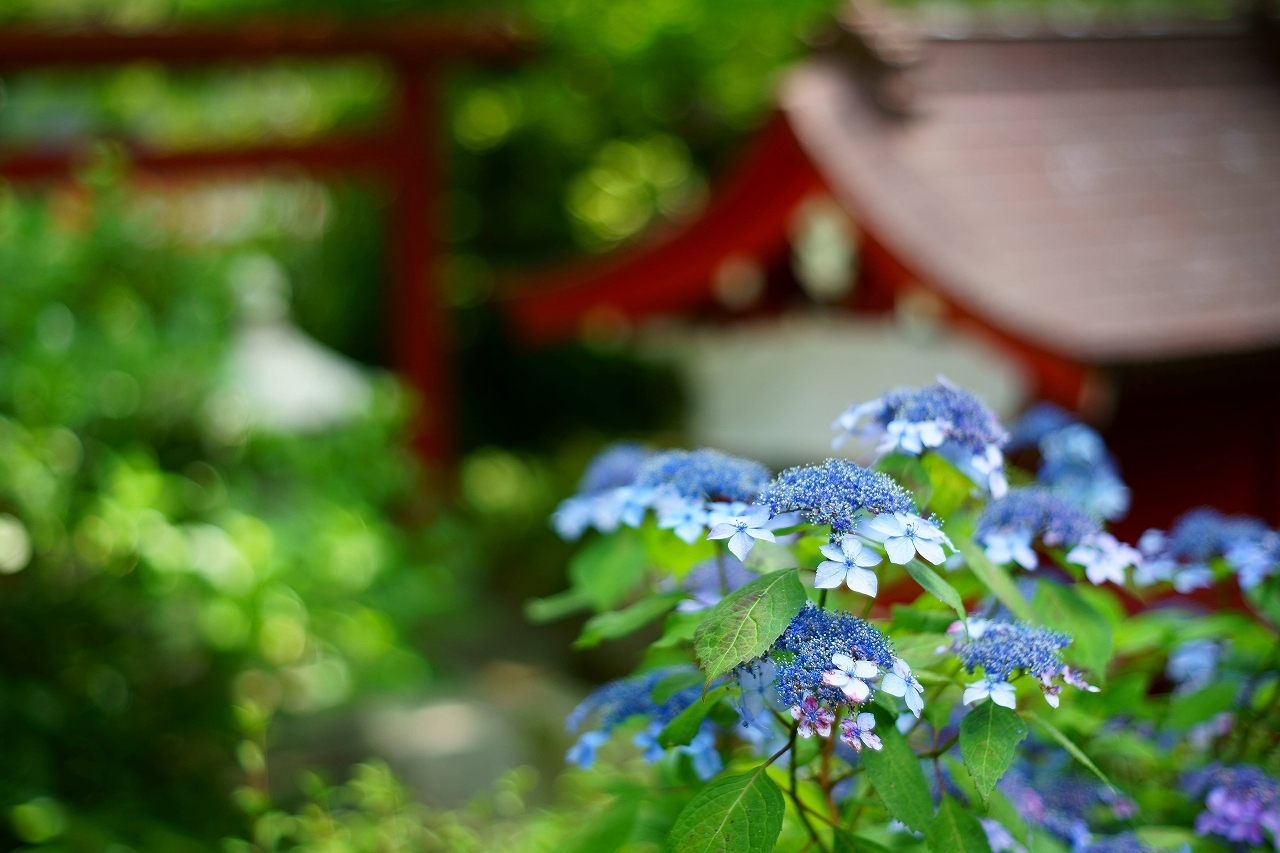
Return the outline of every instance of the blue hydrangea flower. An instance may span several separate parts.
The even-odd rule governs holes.
[[[1280,845],[1280,787],[1275,779],[1252,765],[1225,767],[1216,764],[1185,775],[1181,784],[1188,795],[1195,798],[1204,797],[1204,810],[1196,817],[1195,830],[1200,835],[1217,835],[1229,841],[1259,847],[1264,844],[1264,830],[1271,835],[1274,844]]]
[[[1153,849],[1143,842],[1135,833],[1125,832],[1110,836],[1096,837],[1091,841],[1086,849],[1086,853],[1154,853]]]
[[[1183,642],[1173,649],[1169,656],[1166,667],[1166,676],[1177,685],[1174,693],[1183,694],[1195,692],[1212,683],[1216,678],[1219,664],[1225,652],[1224,643],[1211,639],[1197,639]]]
[[[1058,405],[1048,402],[1039,402],[1027,409],[1012,426],[1009,430],[1009,437],[1005,447],[1011,453],[1025,449],[1038,447],[1042,439],[1048,435],[1078,422],[1075,416]]]
[[[964,623],[956,623],[948,633],[954,637],[952,647],[970,675],[982,669],[984,678],[967,686],[963,696],[963,704],[968,705],[986,698],[1011,709],[1016,708],[1016,690],[1011,681],[1019,675],[1028,674],[1036,678],[1047,701],[1056,708],[1061,688],[1059,681],[1088,690],[1097,690],[1087,684],[1062,661],[1061,650],[1072,641],[1068,635],[1022,622],[971,619]]]
[[[712,778],[723,769],[723,760],[716,748],[716,737],[714,727],[710,722],[704,721],[701,725],[698,732],[688,745],[677,745],[670,750],[674,753],[690,755],[693,771],[701,780],[706,781]],[[666,751],[658,741],[658,737],[666,724],[654,722],[633,737],[633,743],[642,750],[642,758],[651,763],[655,763],[663,758]]]
[[[764,465],[753,460],[734,456],[712,449],[702,448],[694,450],[669,450],[655,454],[642,465],[635,477],[635,485],[691,499],[723,501],[752,501],[769,481],[770,472]]]
[[[751,509],[743,515],[729,518],[712,526],[706,538],[710,540],[728,539],[728,548],[739,560],[744,560],[758,538],[772,542],[777,539],[769,526],[771,515],[768,507],[760,506]]]
[[[1050,433],[1040,440],[1041,464],[1036,476],[1039,482],[1077,504],[1093,515],[1112,520],[1120,518],[1126,513],[1130,502],[1130,492],[1120,477],[1116,463],[1109,453],[1101,436],[1085,424],[1075,423]]]
[[[1028,534],[1050,547],[1073,547],[1100,530],[1098,522],[1077,506],[1043,487],[1024,487],[1010,490],[1004,497],[991,501],[979,516],[975,529],[975,538],[989,546],[988,536],[995,534],[997,543],[1003,537],[1012,535],[1024,537]],[[998,547],[987,555],[993,559],[1000,555]]]
[[[938,450],[985,489],[998,496],[1008,487],[1003,470],[1004,461],[1001,448],[1008,436],[994,414],[975,397],[941,376],[937,384],[918,389],[904,388],[888,392],[877,400],[852,406],[838,417],[831,427],[838,432],[832,447],[837,448],[855,434],[878,440],[875,452],[919,455],[928,450]]]
[[[947,559],[942,545],[951,546],[950,540],[934,524],[915,515],[904,513],[883,513],[868,521],[862,534],[882,543],[891,562],[900,565],[906,564],[917,555],[935,565],[940,565]]]
[[[827,558],[816,567],[815,588],[824,589],[835,588],[846,585],[852,590],[874,598],[878,590],[878,576],[867,568],[878,564],[883,560],[880,555],[867,547],[853,535],[846,535],[820,548],[822,555]]]
[[[774,515],[798,512],[807,520],[815,524],[829,525],[835,534],[854,531],[860,521],[875,514],[899,512],[915,516],[917,511],[913,497],[886,474],[869,470],[847,460],[829,459],[822,464],[790,468],[780,473],[763,489],[758,503],[768,507]]]
[[[678,714],[701,697],[702,687],[695,685],[676,692],[660,704],[652,699],[653,687],[666,676],[685,671],[694,671],[693,667],[668,667],[607,683],[589,694],[566,718],[566,729],[570,732],[578,732],[589,717],[596,720],[596,728],[582,733],[566,755],[566,760],[584,769],[593,765],[598,747],[606,742],[615,729],[629,719],[637,716],[647,718],[651,725],[657,725],[659,731]]]
[[[1017,842],[1009,830],[997,821],[991,818],[978,818],[986,836],[988,845],[993,853],[1026,853],[1026,848]]]
[[[1097,533],[1088,537],[1065,554],[1068,561],[1083,566],[1088,580],[1096,586],[1108,582],[1121,586],[1125,583],[1127,567],[1140,565],[1143,557],[1139,551],[1126,543],[1122,543],[1109,533]]]
[[[652,455],[652,451],[638,444],[623,442],[606,447],[589,462],[580,480],[578,492],[560,503],[551,519],[553,527],[564,540],[575,540],[581,537],[588,527],[594,526],[603,532],[612,532],[622,523],[638,526],[653,496],[651,491],[633,489],[631,485],[640,467]]]
[[[776,691],[782,705],[817,724],[805,700],[810,699],[825,708],[856,707],[869,699],[878,687],[891,695],[917,694],[908,701],[913,711],[924,704],[916,701],[922,691],[907,665],[894,655],[890,641],[868,622],[845,612],[820,609],[809,603],[801,610],[775,644],[769,656],[777,672]],[[895,678],[886,687],[884,678]]]
[[[1170,581],[1182,593],[1212,585],[1213,574],[1207,562],[1223,556],[1230,567],[1236,571],[1242,588],[1252,589],[1276,571],[1280,564],[1280,535],[1270,530],[1260,520],[1245,516],[1227,516],[1210,508],[1198,508],[1188,512],[1178,519],[1168,533],[1153,529],[1145,532],[1138,543],[1144,562],[1135,575],[1135,581],[1141,585]]]
[[[874,750],[882,750],[882,743],[878,735],[873,732],[875,725],[875,718],[871,713],[862,712],[845,718],[841,724],[841,740],[859,753],[864,745]]]
[[[1099,803],[1103,787],[1070,772],[1064,767],[1066,755],[1059,753],[1039,767],[1034,767],[1024,760],[1018,761],[1000,780],[998,787],[1026,823],[1044,830],[1067,842],[1073,853],[1087,853],[1094,838],[1086,817]]]
[[[704,502],[699,499],[690,499],[675,494],[658,497],[656,508],[658,517],[657,526],[661,529],[671,529],[677,537],[688,544],[692,544],[701,538],[709,520],[709,513]]]

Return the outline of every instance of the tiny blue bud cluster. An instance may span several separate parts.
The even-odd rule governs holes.
[[[749,501],[756,497],[769,481],[770,471],[759,462],[706,448],[691,450],[672,450],[659,452],[645,462],[636,474],[634,485],[641,488],[662,489],[689,499],[704,499],[726,501]]]
[[[989,445],[1000,446],[1008,437],[996,416],[979,400],[971,394],[948,383],[941,382],[920,389],[902,388],[888,392],[881,397],[882,408],[877,420],[886,425],[894,421],[917,423],[932,421],[942,421],[949,424],[945,431],[948,439],[964,445],[975,454],[983,454]]]
[[[1037,448],[1044,437],[1078,422],[1072,414],[1058,405],[1047,402],[1041,402],[1032,406],[1024,412],[1009,430],[1009,438],[1005,446],[1006,452],[1011,454],[1022,450]]]
[[[1271,530],[1260,520],[1246,516],[1227,516],[1211,508],[1203,507],[1189,511],[1179,518],[1167,533],[1150,529],[1140,538],[1139,547],[1144,559],[1141,573],[1134,578],[1144,584],[1170,580],[1180,593],[1210,585],[1214,575],[1207,565],[1208,561],[1221,557],[1237,572],[1240,584],[1246,590],[1254,588],[1280,568],[1280,533]]]
[[[803,706],[805,698],[810,696],[834,706],[848,703],[848,698],[840,689],[824,682],[824,674],[832,670],[834,654],[846,655],[856,660],[870,660],[887,671],[892,668],[895,660],[892,645],[886,636],[868,622],[843,611],[822,610],[809,602],[793,620],[774,646],[771,656],[777,671],[777,693],[782,705]]]
[[[979,517],[976,527],[976,538],[981,539],[988,533],[999,531],[1014,532],[1027,532],[1039,537],[1047,545],[1058,547],[1072,547],[1100,530],[1098,522],[1076,505],[1042,486],[1011,489],[1008,494],[988,504]]]
[[[566,729],[571,732],[578,731],[589,716],[596,715],[597,729],[607,734],[632,716],[643,716],[657,722],[667,723],[701,696],[701,685],[695,685],[674,693],[661,704],[655,703],[652,697],[652,689],[663,678],[677,673],[694,671],[693,667],[669,667],[655,670],[639,675],[608,682],[595,690],[578,704],[566,719]]]
[[[1064,665],[1060,652],[1072,641],[1068,635],[1022,622],[986,622],[977,636],[971,636],[961,641],[957,653],[970,674],[981,668],[989,679],[1007,682],[1015,672],[1026,672],[1038,676],[1044,673],[1059,673]]]
[[[608,490],[632,484],[640,468],[653,454],[653,450],[632,442],[619,442],[604,448],[589,462],[583,473],[579,483],[578,491],[579,495],[596,495]]]
[[[813,523],[830,525],[834,534],[855,530],[859,519],[870,514],[901,512],[914,515],[918,512],[912,496],[886,474],[869,470],[843,459],[829,459],[820,465],[794,467],[783,471],[765,487],[758,500],[775,515],[798,510],[805,519]]]

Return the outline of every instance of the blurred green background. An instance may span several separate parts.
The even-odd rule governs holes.
[[[389,200],[376,185],[277,172],[230,185],[131,186],[112,138],[169,151],[315,138],[388,120],[391,73],[375,61],[280,61],[185,71],[146,63],[103,70],[9,73],[0,78],[0,148],[15,153],[74,147],[91,163],[71,185],[0,187],[0,732],[0,846],[86,851],[254,849],[551,849],[572,819],[525,809],[553,796],[549,782],[564,744],[557,726],[576,683],[625,673],[635,651],[570,652],[577,625],[525,627],[521,602],[560,588],[566,552],[544,521],[594,449],[618,436],[678,441],[682,392],[672,374],[599,342],[525,352],[508,339],[492,300],[502,275],[616,247],[652,225],[696,216],[714,179],[768,114],[773,76],[831,25],[831,0],[536,0],[478,5],[381,0],[10,0],[0,6],[0,26],[137,29],[273,13],[303,16],[492,12],[541,47],[515,69],[456,68],[445,82],[442,131],[448,134],[443,284],[457,333],[461,456],[455,494],[432,494],[402,437],[414,400],[389,374],[384,298],[389,274],[384,249]],[[266,266],[301,330],[370,372],[370,399],[357,416],[317,432],[258,429],[236,406],[228,366],[247,315],[242,271]],[[447,786],[426,806],[404,793],[381,764],[361,765],[349,786],[331,789],[396,730],[395,714],[433,700],[434,726],[457,727],[478,709],[496,708],[514,739],[508,761],[541,767],[505,773],[438,743],[420,755],[452,755],[474,770],[461,795],[499,780],[491,792],[459,810]],[[557,792],[564,802],[586,804],[593,795],[569,780]]]

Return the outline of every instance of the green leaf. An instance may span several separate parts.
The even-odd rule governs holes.
[[[635,827],[641,799],[633,795],[621,796],[602,811],[592,816],[566,839],[560,849],[564,853],[610,853],[621,848],[630,841]]]
[[[944,795],[936,819],[926,834],[927,841],[931,850],[937,853],[992,853],[980,822],[954,799]]]
[[[1014,759],[1017,746],[1027,735],[1026,727],[1016,712],[989,701],[980,703],[964,716],[960,724],[960,748],[962,759],[980,794],[984,804],[988,803],[991,793]]]
[[[922,508],[929,505],[933,494],[933,486],[928,473],[918,458],[904,454],[891,454],[884,457],[875,464],[875,469],[889,475],[901,485],[912,493],[917,505]]]
[[[671,531],[658,528],[653,518],[649,516],[640,530],[640,535],[647,558],[656,567],[666,571],[677,577],[681,577],[698,564],[717,555],[717,543],[700,538],[691,544],[684,542]]]
[[[710,691],[704,696],[684,709],[662,729],[657,738],[659,744],[665,748],[688,744],[697,733],[702,722],[715,706],[728,692],[728,687],[723,685]]]
[[[1167,725],[1183,728],[1209,719],[1219,712],[1227,710],[1233,705],[1240,689],[1239,684],[1233,680],[1210,685],[1194,693],[1175,697],[1170,701],[1165,721]]]
[[[647,560],[644,549],[634,531],[625,528],[612,535],[594,541],[575,556],[570,564],[568,572],[573,588],[580,591],[597,611],[605,611],[617,606],[642,579]]]
[[[673,853],[771,853],[781,830],[785,810],[782,792],[767,774],[763,765],[748,774],[714,780],[694,797],[679,815],[671,832],[669,848]]]
[[[708,611],[693,635],[695,651],[706,674],[707,683],[738,665],[763,654],[783,632],[808,599],[795,568],[763,576],[733,592]]]
[[[909,605],[894,604],[890,607],[892,620],[890,626],[891,630],[903,630],[915,633],[943,634],[955,620],[953,614],[946,611],[929,610]]]
[[[927,505],[928,510],[948,519],[967,499],[974,487],[974,482],[957,468],[948,460],[936,452],[928,451],[920,459],[921,466],[928,475],[932,493]]]
[[[675,694],[688,688],[700,685],[703,681],[701,673],[693,670],[675,672],[660,679],[652,689],[650,695],[653,702],[659,705],[663,704]]]
[[[946,581],[923,562],[917,558],[913,558],[904,567],[910,576],[923,588],[955,611],[960,619],[964,619],[966,615],[962,599],[957,591]]]
[[[581,590],[569,589],[545,598],[531,599],[525,603],[524,610],[526,617],[535,624],[543,624],[561,619],[579,612],[590,609],[592,605],[591,601]]]
[[[587,620],[580,635],[573,644],[575,648],[588,648],[596,646],[603,640],[620,638],[635,631],[657,618],[671,611],[679,601],[686,596],[682,593],[669,593],[646,597],[622,610],[600,613]]]
[[[1042,624],[1072,636],[1072,642],[1064,651],[1064,659],[1088,670],[1094,682],[1103,683],[1113,651],[1113,639],[1111,626],[1106,617],[1071,588],[1062,584],[1041,580],[1038,584],[1033,603],[1035,612]]]
[[[695,630],[705,614],[701,612],[685,612],[675,611],[668,616],[665,622],[662,636],[652,644],[653,648],[665,649],[692,642]]]
[[[1058,729],[1047,721],[1032,711],[1026,711],[1021,714],[1040,726],[1075,759],[1092,772],[1106,785],[1114,791],[1115,788],[1107,777],[1083,751],[1083,750]]]
[[[854,834],[844,829],[836,827],[833,832],[833,853],[892,853],[887,847],[879,843]]]
[[[1005,607],[1019,619],[1033,623],[1038,621],[1032,605],[1025,599],[1008,573],[1006,569],[991,562],[986,556],[983,550],[970,540],[956,537],[955,542],[958,549],[963,555],[970,570],[996,597]]]
[[[877,731],[882,743],[882,750],[864,749],[861,754],[869,779],[891,814],[911,829],[923,832],[928,830],[933,821],[933,804],[929,786],[919,764],[919,760],[907,741],[893,725],[893,715],[889,713],[877,713]]]

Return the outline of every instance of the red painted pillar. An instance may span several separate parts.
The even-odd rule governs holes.
[[[398,102],[397,125],[391,149],[391,190],[395,197],[392,228],[393,294],[390,306],[395,366],[420,395],[420,409],[414,425],[414,444],[427,461],[448,465],[454,449],[449,327],[436,284],[438,252],[434,219],[438,187],[436,165],[438,150],[434,119],[434,78],[431,67],[407,63],[397,66]]]

